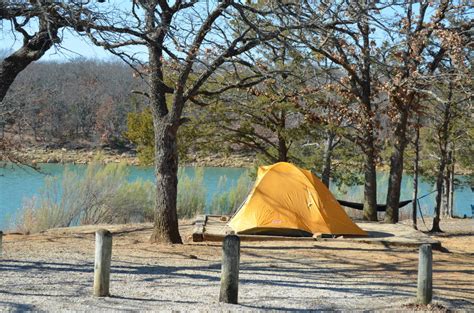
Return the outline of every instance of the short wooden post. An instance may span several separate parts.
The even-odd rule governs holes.
[[[3,233],[4,232],[0,231],[0,257],[1,257],[3,252],[2,248],[3,250],[2,243],[3,237]]]
[[[219,297],[219,302],[222,302],[236,304],[238,303],[238,295],[239,273],[240,249],[240,238],[235,235],[228,235],[224,238],[223,245],[222,270],[221,273],[221,285]]]
[[[101,229],[96,232],[95,261],[94,270],[94,296],[101,297],[109,296],[110,268],[111,263],[112,243],[112,234],[108,231],[104,229]]]
[[[430,244],[424,244],[420,246],[419,253],[418,277],[417,300],[420,303],[426,305],[432,302],[432,248]]]

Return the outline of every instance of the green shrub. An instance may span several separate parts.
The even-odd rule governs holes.
[[[140,181],[128,182],[129,170],[125,164],[111,164],[105,165],[96,160],[88,165],[84,173],[80,173],[69,168],[65,168],[62,179],[58,177],[47,177],[45,185],[38,196],[26,200],[20,213],[17,217],[16,228],[20,231],[26,233],[33,233],[42,231],[52,228],[79,225],[106,223],[127,223],[152,221],[154,216],[155,186],[151,181]],[[182,168],[178,172],[177,214],[179,218],[191,218],[204,212],[207,191],[204,185],[204,168],[197,168],[193,177],[187,176]],[[211,206],[211,212],[218,213],[228,213],[239,206],[244,200],[248,193],[251,181],[246,172],[238,180],[236,185],[231,190],[224,192],[225,178],[220,179],[218,195],[213,199]]]
[[[104,165],[96,160],[88,165],[84,174],[80,174],[68,168],[64,170],[62,181],[58,177],[48,178],[38,198],[31,198],[26,201],[17,219],[16,228],[24,233],[32,233],[42,231],[50,228],[89,224],[110,223],[121,223],[140,222],[152,220],[154,201],[154,189],[152,183],[140,181],[128,182],[127,179],[129,172],[125,163]]]
[[[227,182],[225,177],[220,177],[218,185],[218,191],[215,196],[212,200],[210,207],[210,211],[214,214],[229,214],[238,208],[245,200],[250,190],[252,185],[252,181],[247,171],[239,177],[236,185],[229,190],[228,191],[224,191]]]
[[[185,174],[184,169],[180,168],[178,174],[178,184],[177,207],[178,218],[189,218],[193,217],[197,214],[202,214],[205,206],[206,193],[206,189],[204,185],[204,172],[203,168],[196,168],[194,177],[191,178]]]

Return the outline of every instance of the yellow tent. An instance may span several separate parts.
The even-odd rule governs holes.
[[[244,203],[230,221],[229,225],[236,233],[245,234],[278,234],[283,235],[322,234],[345,235],[367,235],[367,233],[358,227],[349,217],[325,185],[314,175],[310,171],[301,169],[291,163],[281,162],[272,165],[259,167],[255,185]]]

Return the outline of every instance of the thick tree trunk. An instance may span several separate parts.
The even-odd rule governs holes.
[[[155,160],[156,190],[156,204],[154,222],[154,228],[151,240],[153,242],[176,243],[183,243],[179,233],[176,201],[177,199],[177,187],[178,181],[177,177],[178,165],[178,155],[176,135],[178,126],[168,121],[167,115],[154,123],[155,139]]]
[[[52,27],[47,30],[36,33],[30,40],[19,49],[2,61],[0,65],[0,102],[3,100],[8,90],[20,72],[24,70],[29,64],[41,58],[48,49],[51,48],[54,43],[57,39],[57,30]]]
[[[365,168],[364,170],[365,174],[364,197],[364,201],[363,216],[364,220],[373,221],[378,221],[377,212],[377,186],[376,175],[375,154],[375,150],[372,144],[372,148],[368,147],[365,153]]]
[[[406,132],[408,117],[408,111],[403,109],[400,113],[400,119],[395,131],[395,140],[393,152],[391,156],[390,169],[386,204],[387,202],[387,208],[385,216],[385,223],[397,223],[399,220],[399,207],[401,184],[403,173],[403,169],[404,153],[406,145],[407,145]]]
[[[154,128],[155,158],[156,192],[156,197],[154,223],[154,229],[151,238],[151,242],[176,243],[182,243],[179,232],[176,201],[177,201],[177,187],[178,181],[177,177],[178,165],[177,132],[179,125],[179,118],[173,118],[168,109],[166,101],[166,87],[163,82],[162,61],[162,52],[159,46],[149,46],[149,61],[150,73],[149,77],[150,95],[150,103],[152,111]],[[175,97],[174,101],[180,101]]]
[[[328,132],[328,135],[324,152],[323,162],[322,177],[322,181],[329,189],[330,185],[331,164],[332,158],[332,154],[334,146],[333,147],[335,135],[333,132]]]

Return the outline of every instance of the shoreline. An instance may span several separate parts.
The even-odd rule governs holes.
[[[12,154],[22,160],[33,165],[40,164],[89,164],[95,158],[99,156],[104,164],[125,162],[128,165],[145,167],[154,165],[145,165],[141,164],[136,152],[132,150],[124,152],[115,149],[107,148],[84,148],[78,149],[56,148],[52,149],[50,148],[31,147],[19,150],[12,151]],[[201,167],[218,167],[241,168],[251,168],[255,166],[257,160],[255,155],[238,153],[226,155],[219,153],[211,155],[202,155],[196,154],[184,160],[180,160],[180,166]],[[456,168],[456,175],[466,176],[474,174],[473,172],[462,168]],[[386,172],[390,172],[390,167],[386,164],[377,165],[377,171]]]
[[[29,148],[19,151],[13,151],[14,155],[34,165],[39,164],[88,164],[93,161],[95,157],[100,157],[102,162],[106,164],[124,162],[128,165],[137,166],[153,166],[151,165],[142,165],[135,151],[122,152],[108,148],[88,149],[68,149],[64,148],[56,149]],[[255,156],[239,154],[225,156],[225,155],[216,154],[209,156],[204,156],[196,155],[179,163],[182,166],[209,167],[222,167],[245,168],[249,168],[253,166],[255,160]]]

